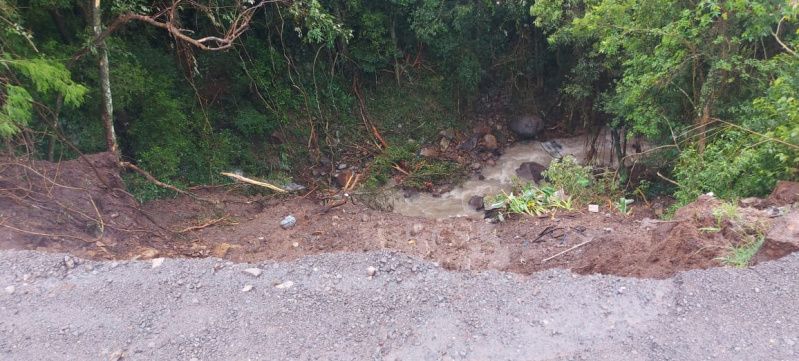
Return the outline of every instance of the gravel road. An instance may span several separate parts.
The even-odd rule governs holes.
[[[799,360],[799,253],[749,270],[718,269],[686,272],[666,281],[599,276],[576,276],[567,271],[553,270],[527,276],[493,271],[476,273],[451,272],[425,261],[390,252],[324,254],[286,263],[235,264],[214,259],[168,259],[157,261],[90,262],[58,254],[0,251],[0,359],[8,360],[540,360]]]

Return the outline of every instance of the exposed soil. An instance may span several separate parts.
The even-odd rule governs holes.
[[[752,208],[740,208],[741,222],[719,221],[712,211],[720,205],[718,200],[703,196],[696,202],[678,211],[671,221],[652,220],[652,212],[645,207],[635,207],[632,215],[623,216],[602,206],[599,213],[577,212],[561,213],[539,218],[515,217],[501,224],[490,224],[479,218],[426,219],[372,210],[359,203],[330,208],[315,200],[297,196],[280,199],[259,195],[247,195],[238,188],[209,188],[195,192],[214,203],[183,197],[154,201],[139,207],[130,195],[121,190],[122,184],[108,154],[99,154],[85,158],[94,166],[81,159],[57,164],[34,162],[22,165],[6,161],[0,169],[0,204],[1,210],[0,248],[67,252],[90,259],[115,259],[167,257],[219,257],[237,261],[292,260],[306,255],[340,251],[357,252],[390,249],[432,260],[449,269],[464,270],[498,269],[527,274],[550,268],[567,268],[579,273],[598,273],[628,276],[663,278],[683,270],[720,266],[719,258],[745,239],[749,230],[741,225],[756,225],[768,230],[774,212]],[[286,231],[279,226],[280,221],[290,213],[297,218],[297,225]],[[766,255],[758,261],[772,259]]]

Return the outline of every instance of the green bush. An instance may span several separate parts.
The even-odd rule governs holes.
[[[557,161],[553,161],[549,166],[542,174],[550,184],[557,188],[562,189],[570,196],[582,203],[589,201],[593,193],[591,186],[595,180],[590,166],[581,166],[573,156],[568,155]]]
[[[415,143],[408,143],[401,146],[391,146],[385,150],[372,161],[369,169],[370,175],[365,183],[367,187],[374,188],[385,184],[393,174],[402,174],[400,185],[405,188],[420,190],[430,190],[431,186],[458,181],[464,175],[464,171],[460,165],[454,162],[443,160],[437,160],[424,158],[418,155],[419,146]],[[395,167],[403,168],[408,174],[400,173]]]

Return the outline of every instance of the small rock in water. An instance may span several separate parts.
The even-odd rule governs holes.
[[[274,287],[280,289],[285,289],[290,288],[293,286],[294,282],[290,281],[286,281],[284,282],[279,284]]]
[[[468,203],[470,207],[474,209],[475,210],[480,210],[484,208],[484,198],[483,196],[475,195],[470,198]]]
[[[15,291],[15,286],[11,285],[12,286],[8,286],[4,289],[7,294],[13,294]]]
[[[369,277],[373,277],[375,276],[377,272],[377,268],[373,267],[374,266],[369,266],[367,269],[367,274]]]
[[[281,228],[285,229],[289,229],[296,225],[296,218],[292,215],[287,215],[280,223]]]
[[[262,270],[259,268],[248,268],[242,271],[245,273],[246,273],[255,277],[259,277],[262,273]]]
[[[152,263],[151,268],[155,268],[159,267],[163,264],[164,260],[164,258],[154,258],[153,260],[152,258]]]
[[[246,284],[241,290],[241,292],[248,292],[252,290],[254,286],[250,284]]]
[[[532,181],[538,183],[544,178],[542,174],[547,168],[541,164],[536,162],[523,162],[515,171],[516,175],[520,178],[525,180]]]
[[[595,204],[589,204],[588,207],[588,211],[592,213],[598,213],[599,211],[599,206]]]

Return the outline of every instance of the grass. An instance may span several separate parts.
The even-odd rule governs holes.
[[[713,214],[716,220],[719,225],[726,220],[733,222],[741,220],[741,215],[738,208],[734,202],[726,202],[713,209]]]
[[[738,246],[730,247],[728,254],[726,256],[719,258],[722,264],[739,268],[745,268],[749,266],[753,257],[756,255],[764,243],[765,237],[760,235],[755,238]]]

